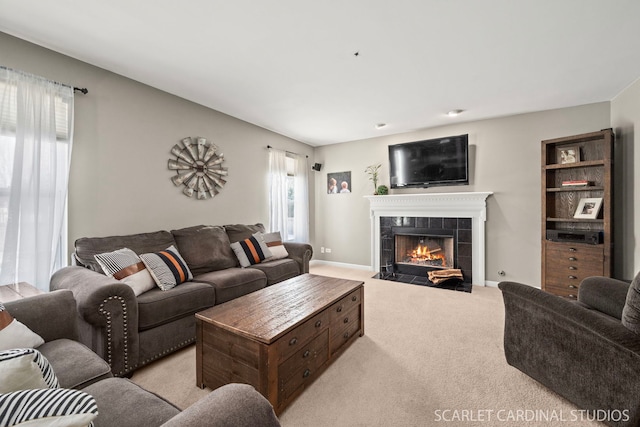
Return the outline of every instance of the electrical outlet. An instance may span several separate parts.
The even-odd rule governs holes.
[[[333,251],[329,248],[327,248],[325,249],[326,253],[330,253]]]
[[[321,253],[325,253],[325,248],[323,247],[321,247],[320,250]]]

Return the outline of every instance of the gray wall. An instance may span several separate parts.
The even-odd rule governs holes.
[[[316,258],[358,265],[370,265],[370,223],[368,202],[363,196],[373,194],[373,186],[364,170],[369,164],[382,163],[380,184],[389,184],[388,154],[387,147],[391,144],[468,133],[470,142],[471,182],[469,186],[437,187],[430,189],[396,191],[391,193],[421,192],[493,191],[487,202],[486,243],[486,281],[514,280],[540,287],[541,265],[541,140],[594,131],[610,127],[610,102],[582,106],[466,123],[316,148],[316,161],[324,164],[321,176],[316,178]],[[326,189],[326,173],[352,171],[352,194],[328,195]],[[332,249],[330,254],[319,254],[320,245]],[[505,271],[505,277],[497,275],[499,270]]]
[[[611,103],[611,124],[616,134],[615,174],[616,178],[615,199],[616,220],[614,224],[616,228],[615,269],[616,277],[631,279],[640,269],[640,252],[637,247],[640,240],[640,221],[637,217],[640,212],[640,174],[633,166],[640,164],[640,132],[635,130],[635,126],[640,126],[640,80],[638,80],[616,97]]]
[[[323,163],[322,172],[310,172],[311,202],[310,211],[311,237],[316,259],[366,266],[370,264],[369,207],[364,195],[372,194],[373,187],[364,171],[365,167],[376,162],[383,163],[380,184],[388,184],[387,145],[397,143],[463,133],[469,133],[472,151],[471,186],[443,187],[419,191],[432,192],[465,191],[494,191],[488,202],[486,280],[499,282],[498,269],[506,272],[505,278],[540,286],[540,140],[613,127],[617,134],[616,159],[616,254],[615,277],[630,279],[640,268],[640,256],[636,250],[640,225],[633,217],[638,210],[640,188],[632,165],[640,160],[634,127],[640,120],[640,83],[636,82],[612,101],[583,106],[459,124],[396,135],[315,148],[101,69],[4,34],[0,32],[0,56],[3,65],[89,89],[89,95],[76,97],[75,136],[69,201],[70,243],[79,237],[130,233],[203,224],[268,221],[268,203],[266,197],[267,145],[309,155],[309,163]],[[166,166],[171,147],[184,136],[203,136],[214,141],[225,155],[230,174],[229,181],[220,195],[213,200],[199,201],[185,197],[170,181],[172,174]],[[326,195],[326,173],[352,171],[352,193],[347,195]],[[331,248],[332,254],[320,254],[320,246]]]
[[[69,244],[79,237],[125,234],[176,228],[200,224],[216,224],[268,222],[267,178],[268,158],[267,145],[309,155],[312,162],[313,148],[307,145],[115,74],[7,35],[0,32],[0,55],[2,65],[42,76],[60,82],[90,89],[87,95],[77,94],[75,98],[75,128],[69,200]],[[229,179],[221,193],[213,199],[205,200],[188,199],[169,179],[174,173],[167,168],[171,147],[186,136],[202,136],[216,143],[225,157],[225,164],[229,170]],[[313,199],[310,216],[313,222]]]

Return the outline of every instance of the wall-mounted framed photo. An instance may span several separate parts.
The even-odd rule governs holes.
[[[351,189],[351,170],[346,172],[328,173],[327,176],[327,194],[341,194],[350,193]]]
[[[576,163],[580,162],[580,151],[579,146],[565,146],[561,147],[556,147],[556,162],[559,164],[567,164]]]
[[[598,215],[601,208],[603,199],[601,198],[581,198],[573,218],[584,219],[596,219]]]

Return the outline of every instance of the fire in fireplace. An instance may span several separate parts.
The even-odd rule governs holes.
[[[454,268],[454,238],[449,236],[410,235],[404,234],[395,234],[395,258],[396,264],[427,267],[430,268]]]

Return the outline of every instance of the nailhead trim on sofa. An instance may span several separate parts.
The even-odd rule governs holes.
[[[99,312],[106,317],[107,333],[107,363],[112,367],[112,327],[111,312],[104,309],[105,305],[112,300],[118,300],[121,305],[123,312],[123,328],[124,350],[123,348],[124,356],[124,370],[119,372],[117,375],[121,375],[128,371],[129,371],[128,358],[128,316],[126,304],[124,298],[119,296],[110,296],[101,303],[99,310]]]

